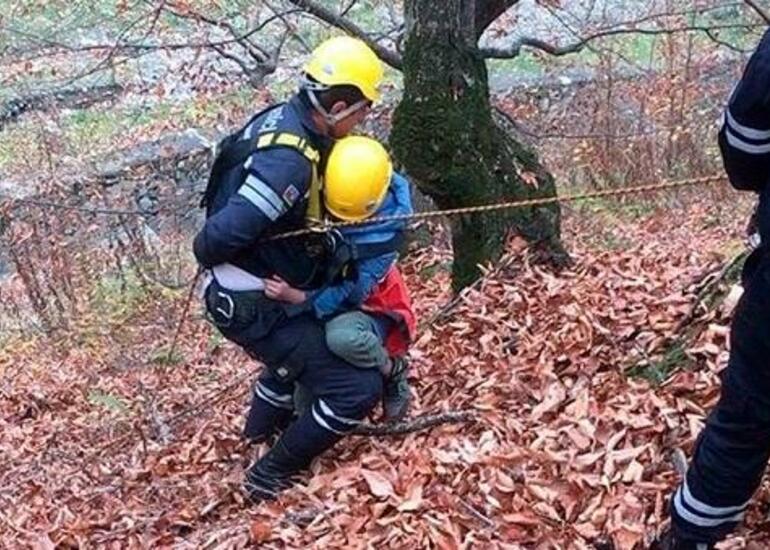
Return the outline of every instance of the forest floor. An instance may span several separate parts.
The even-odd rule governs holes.
[[[525,244],[514,237],[501,264],[453,302],[449,291],[450,254],[439,245],[415,248],[401,263],[423,327],[412,350],[413,416],[446,411],[471,412],[476,420],[394,437],[351,436],[314,463],[311,475],[272,504],[248,505],[238,491],[244,468],[266,447],[248,447],[239,439],[251,382],[260,366],[215,333],[195,301],[172,357],[165,357],[187,296],[187,291],[148,293],[113,304],[82,318],[60,339],[9,338],[0,352],[0,536],[3,547],[157,547],[236,548],[258,543],[261,547],[516,548],[638,548],[659,529],[666,516],[667,497],[680,478],[672,459],[678,447],[688,453],[719,388],[717,373],[726,363],[730,304],[692,310],[701,290],[743,247],[743,230],[751,205],[722,186],[718,188],[638,198],[630,202],[593,201],[565,209],[564,237],[575,264],[560,272],[532,263]],[[725,547],[766,547],[770,540],[764,503],[770,500],[766,483],[748,513],[747,527]]]

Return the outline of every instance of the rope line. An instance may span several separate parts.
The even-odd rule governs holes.
[[[359,226],[392,221],[400,221],[413,222],[439,217],[447,217],[490,212],[511,209],[546,205],[548,204],[573,202],[589,199],[632,194],[708,184],[723,181],[726,177],[720,173],[714,175],[648,184],[618,189],[601,190],[571,195],[554,196],[520,200],[482,205],[404,214],[391,215],[374,217],[363,220],[347,221],[322,221],[310,228],[304,228],[275,235],[265,240],[281,240],[343,227]]]
[[[452,216],[481,213],[501,210],[583,200],[587,199],[614,196],[708,184],[724,180],[724,175],[712,175],[675,181],[671,181],[610,190],[595,191],[578,194],[530,199],[483,205],[399,215],[385,216],[350,222],[336,222],[322,223],[316,228],[304,229],[273,236],[271,240],[288,238],[339,227],[362,225],[387,221],[410,221],[423,220],[443,216]],[[245,393],[242,386],[239,391],[231,392],[235,388],[241,386],[242,382],[256,374],[256,368],[238,377],[235,381],[190,405],[167,420],[167,425],[173,429],[186,417],[208,406],[229,401]],[[106,451],[116,446],[131,442],[134,436],[133,431],[107,442],[83,461],[83,465],[90,465]],[[170,351],[172,354],[193,293],[189,293],[183,311]],[[100,208],[96,213],[125,215],[135,213],[142,215],[147,214],[130,211],[114,211]],[[46,207],[56,207],[55,203],[17,199],[12,199]],[[69,207],[80,211],[85,207]],[[447,314],[443,310],[439,315]],[[67,208],[67,204],[60,207]]]
[[[511,209],[541,206],[557,203],[566,203],[589,199],[624,195],[709,184],[724,180],[724,174],[713,175],[614,189],[602,190],[576,194],[536,198],[473,206],[404,214],[381,216],[351,221],[318,221],[313,226],[271,236],[265,240],[281,240],[346,227],[367,225],[393,221],[415,222],[440,217],[448,217],[491,212]],[[128,210],[71,205],[38,199],[17,198],[0,193],[0,200],[37,207],[79,211],[92,214],[125,216],[130,215],[145,217],[155,215],[167,209],[162,207],[152,211]]]

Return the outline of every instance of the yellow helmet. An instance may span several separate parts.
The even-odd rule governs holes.
[[[360,136],[350,136],[338,140],[333,147],[326,164],[324,182],[324,200],[327,211],[339,219],[350,221],[365,219],[373,215],[382,203],[387,192],[392,174],[392,166],[389,155],[383,146],[375,140]]]
[[[373,102],[378,100],[380,96],[378,89],[383,77],[383,68],[382,63],[372,49],[361,40],[347,36],[338,36],[325,41],[312,52],[310,59],[304,68],[305,73],[322,85],[328,86],[343,85],[351,85],[357,87],[366,98]]]

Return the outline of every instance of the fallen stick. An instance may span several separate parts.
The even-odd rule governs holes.
[[[478,290],[483,284],[487,280],[494,276],[499,274],[504,270],[513,265],[515,261],[520,260],[520,255],[513,253],[505,259],[501,261],[490,270],[483,273],[473,282],[458,293],[448,302],[442,306],[426,321],[419,324],[418,332],[433,325],[436,322],[449,316],[459,304],[465,301],[471,291]]]
[[[475,518],[483,523],[486,527],[495,529],[496,525],[493,521],[470,504],[460,499],[459,503],[463,508]]]
[[[715,308],[717,302],[713,302],[720,294],[720,285],[728,280],[735,267],[750,254],[750,250],[742,250],[719,268],[703,275],[697,284],[698,288],[687,312],[676,324],[671,330],[670,335],[660,341],[653,349],[646,351],[638,345],[634,344],[635,349],[643,356],[641,360],[625,367],[624,371],[632,371],[639,368],[647,368],[655,362],[653,358],[665,355],[676,347],[686,348],[698,337],[703,328],[698,326],[698,310],[703,306]],[[665,373],[667,377],[680,368],[678,366]]]
[[[362,424],[355,428],[351,433],[357,435],[369,436],[400,435],[424,430],[444,424],[451,424],[471,422],[475,422],[477,418],[475,413],[471,411],[460,411],[423,415],[404,420],[399,422],[379,424]]]
[[[687,314],[678,322],[673,331],[676,335],[678,333],[695,318],[699,307],[708,299],[712,297],[717,293],[719,285],[725,280],[728,275],[739,262],[748,256],[749,251],[744,250],[733,256],[728,262],[723,265],[716,274],[708,274],[707,279],[712,275],[714,277],[704,283],[697,293]]]

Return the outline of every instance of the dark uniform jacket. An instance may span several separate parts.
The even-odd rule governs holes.
[[[209,216],[194,241],[193,249],[198,262],[207,269],[223,263],[230,263],[258,277],[280,276],[295,287],[310,288],[317,286],[319,276],[317,263],[307,254],[304,239],[265,241],[265,237],[305,227],[309,192],[313,175],[313,168],[310,160],[294,147],[277,146],[253,152],[242,166],[238,166],[226,173],[209,206]],[[246,140],[269,133],[288,133],[304,139],[325,158],[332,141],[317,133],[311,119],[311,110],[298,95],[287,103],[278,105],[254,116],[240,132],[240,139]]]
[[[757,218],[760,234],[764,243],[770,243],[770,190],[767,185],[770,178],[770,30],[768,30],[750,59],[740,80],[731,95],[725,114],[724,122],[719,134],[719,143],[725,168],[732,185],[738,189],[756,191],[760,196]]]

